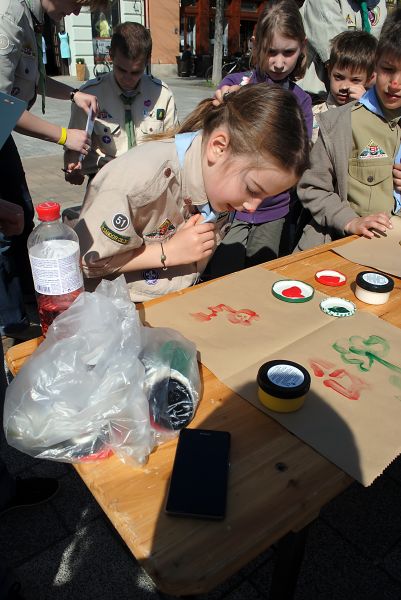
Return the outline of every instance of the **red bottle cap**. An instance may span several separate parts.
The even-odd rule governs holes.
[[[52,221],[60,219],[60,204],[55,202],[49,201],[40,204],[36,206],[37,215],[40,221]]]

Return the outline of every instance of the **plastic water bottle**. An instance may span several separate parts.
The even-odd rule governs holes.
[[[42,330],[45,336],[49,326],[56,317],[68,308],[83,290],[83,278],[80,266],[80,257],[78,237],[74,230],[60,221],[60,205],[55,202],[40,203],[36,208],[40,224],[34,228],[28,239],[28,249]]]

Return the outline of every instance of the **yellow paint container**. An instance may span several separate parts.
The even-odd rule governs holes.
[[[260,368],[257,375],[258,391],[258,397],[261,403],[268,409],[278,412],[286,413],[295,411],[299,409],[303,406],[305,397],[310,388],[311,379],[307,370],[301,364],[286,360],[275,360],[264,363]]]

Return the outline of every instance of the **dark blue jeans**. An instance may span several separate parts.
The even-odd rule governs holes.
[[[0,233],[0,330],[2,334],[22,328],[30,323],[25,312],[23,294],[32,295],[34,291],[27,249],[27,239],[33,228],[33,222],[34,210],[19,153],[13,139],[10,135],[0,150],[0,198],[23,207],[25,223],[24,230],[21,235],[8,237]]]

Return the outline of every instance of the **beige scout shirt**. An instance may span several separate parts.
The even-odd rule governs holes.
[[[36,39],[32,19],[28,5],[24,0],[0,0],[0,90],[13,95],[27,102],[29,107],[34,103],[39,79],[39,72]],[[40,0],[30,0],[29,5],[36,18],[41,22],[44,19]]]
[[[396,122],[389,122],[377,116],[372,118],[372,113],[361,104],[357,103],[352,112],[352,128],[353,144],[352,153],[348,162],[348,200],[351,207],[359,216],[366,216],[380,212],[385,212],[390,214],[394,207],[392,168],[397,151],[400,145],[401,129]]]
[[[87,191],[80,217],[75,229],[79,237],[85,277],[94,278],[120,275],[119,268],[128,260],[119,258],[121,254],[148,244],[159,244],[171,237],[196,210],[194,206],[208,203],[204,186],[201,165],[201,151],[202,137],[200,133],[193,141],[185,155],[184,168],[180,167],[174,139],[151,141],[134,148],[103,168],[93,180]],[[124,273],[129,286],[131,298],[135,302],[161,296],[193,285],[206,266],[207,260],[202,263],[176,266],[163,271],[161,267],[140,272]],[[103,265],[99,266],[96,261],[104,259]],[[165,250],[168,255],[168,243]]]
[[[95,95],[98,99],[100,111],[95,120],[92,138],[92,147],[89,154],[82,163],[82,174],[94,174],[109,161],[127,152],[128,148],[128,140],[125,128],[125,108],[120,96],[123,92],[115,80],[113,73],[109,73],[89,81],[79,89],[87,93]],[[132,119],[134,126],[136,143],[140,144],[146,139],[147,135],[165,131],[177,124],[177,113],[173,94],[165,83],[158,79],[144,74],[138,84],[131,108]],[[85,129],[87,117],[85,113],[72,103],[69,128]],[[71,162],[77,162],[77,153],[66,150],[64,160],[66,166]]]

